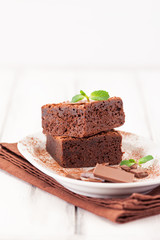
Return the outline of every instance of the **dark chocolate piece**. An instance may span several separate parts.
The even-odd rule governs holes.
[[[47,135],[46,149],[55,160],[63,167],[73,168],[84,167],[94,167],[98,163],[102,163],[106,162],[112,165],[121,163],[122,157],[121,144],[122,138],[120,133],[114,130],[110,130],[112,131],[104,132],[90,137],[80,138],[64,137],[58,136],[54,136]]]
[[[122,170],[124,170],[128,172],[130,172],[131,169],[129,169],[131,168],[125,165],[121,165],[123,166],[120,166]]]
[[[145,169],[131,169],[131,171],[130,172],[134,174],[136,178],[144,178],[148,176],[148,174]]]
[[[121,99],[122,98],[114,97],[104,101],[95,101],[76,103],[72,104],[67,102],[56,104],[49,104],[42,106],[42,125],[44,134],[48,134],[52,136],[64,136],[81,137],[85,137],[94,135],[101,132],[110,130],[116,127],[119,127],[124,124],[125,120],[125,115],[123,109],[123,103]]]
[[[135,164],[131,165],[130,168],[131,169],[137,169],[138,165],[136,162]]]
[[[95,177],[93,174],[94,173],[87,172],[85,172],[81,174],[81,180],[85,181],[94,182],[105,182],[105,180],[100,178]]]
[[[105,166],[101,165],[102,164],[97,164],[93,173],[94,175],[95,176],[106,180],[111,182],[118,183],[124,183],[133,182],[134,178],[134,174],[129,172],[124,171],[121,169]]]

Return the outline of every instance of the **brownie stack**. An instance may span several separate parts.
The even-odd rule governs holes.
[[[120,163],[122,156],[121,146],[122,138],[119,132],[112,129],[123,125],[125,120],[125,115],[123,109],[123,103],[121,99],[122,98],[114,97],[104,101],[77,102],[79,103],[64,102],[57,104],[49,104],[42,106],[42,121],[43,133],[47,136],[46,148],[52,157],[63,167],[73,168],[84,167],[92,167],[96,165],[96,163],[102,163],[107,162],[112,165]]]

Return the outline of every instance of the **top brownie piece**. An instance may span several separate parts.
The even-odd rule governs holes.
[[[53,136],[57,135],[60,136],[85,137],[94,135],[103,131],[107,131],[120,126],[124,124],[125,120],[125,115],[123,109],[123,103],[120,97],[112,97],[107,100],[103,101],[77,102],[79,103],[64,102],[57,104],[49,104],[42,106],[42,125],[44,134],[49,134]]]

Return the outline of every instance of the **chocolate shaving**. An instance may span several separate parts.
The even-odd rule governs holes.
[[[119,165],[111,165],[110,167],[117,169],[121,168],[120,167]],[[107,166],[106,164],[105,166]]]
[[[77,173],[73,174],[67,174],[66,177],[78,180],[81,180],[81,177],[79,173],[75,174]]]
[[[87,172],[83,173],[81,175],[81,180],[85,181],[94,182],[104,182],[105,180],[94,176],[93,173]]]

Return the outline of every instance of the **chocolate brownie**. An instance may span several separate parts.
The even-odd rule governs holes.
[[[125,115],[123,109],[123,103],[121,99],[122,98],[114,97],[104,101],[97,101],[83,102],[73,103],[67,102],[56,104],[47,104],[42,107],[42,121],[43,133],[52,135],[53,136],[64,136],[81,137],[85,137],[94,135],[101,132],[110,130],[116,127],[123,125],[125,121]]]
[[[46,149],[55,160],[63,167],[73,168],[84,167],[90,167],[94,166],[98,163],[102,163],[107,162],[110,164],[118,164],[121,162],[122,158],[121,144],[122,138],[119,132],[114,130],[110,130],[112,131],[104,132],[100,133],[93,136],[81,138],[77,138],[60,136],[55,136],[47,135]]]

